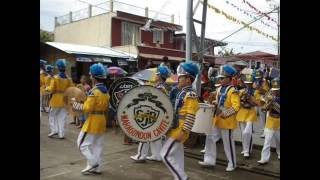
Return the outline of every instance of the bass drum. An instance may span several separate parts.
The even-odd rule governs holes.
[[[116,110],[120,101],[125,94],[131,89],[139,86],[144,85],[144,82],[138,79],[131,77],[124,77],[126,78],[121,78],[114,81],[110,86],[109,95],[110,93],[110,103],[112,107],[112,108]]]
[[[117,116],[119,124],[124,133],[130,138],[140,142],[150,142],[162,138],[171,127],[173,120],[173,107],[169,98],[169,97],[160,90],[154,87],[147,85],[143,85],[132,89],[127,92],[122,99],[119,104],[117,112]]]

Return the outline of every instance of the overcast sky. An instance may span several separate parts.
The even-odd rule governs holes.
[[[97,4],[105,2],[107,1],[105,0],[40,0],[40,28],[45,30],[52,31],[54,30],[54,16],[61,16],[66,14],[70,11],[76,11],[87,7],[89,5],[80,1],[84,1],[93,4]],[[277,42],[253,31],[246,29],[244,29],[239,32],[224,40],[224,42],[228,42],[227,49],[233,48],[236,53],[242,53],[254,51],[262,51],[277,54]],[[150,10],[159,11],[168,15],[175,14],[175,23],[183,26],[183,33],[186,29],[186,4],[187,0],[117,0],[117,1],[135,5],[141,7],[149,7]],[[212,9],[208,8],[207,12],[206,29],[206,37],[212,39],[221,40],[243,26],[226,19],[222,14],[215,13]],[[213,5],[221,10],[234,17],[245,22],[249,22],[253,19],[238,10],[229,4],[232,3],[252,15],[258,16],[254,9],[251,8],[241,0],[208,0],[208,3]],[[245,0],[263,12],[267,12],[272,10],[272,4],[279,5],[280,0]],[[252,26],[264,32],[277,38],[277,24],[265,18],[260,19],[274,28],[270,28],[264,25],[259,21],[252,24]],[[202,12],[202,5],[200,5],[196,11],[195,18],[201,20]],[[276,20],[278,19],[277,12],[269,15]],[[196,25],[197,33],[200,36],[200,25]],[[195,6],[198,0],[193,0]],[[130,10],[138,12],[138,10],[132,9]],[[149,14],[150,17],[154,16],[153,14]],[[160,20],[163,16],[159,15]]]

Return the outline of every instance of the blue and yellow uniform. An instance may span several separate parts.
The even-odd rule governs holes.
[[[52,95],[49,106],[51,107],[51,110],[49,114],[49,119],[50,131],[51,131],[48,136],[49,137],[53,137],[53,136],[58,134],[60,139],[64,139],[64,126],[67,119],[68,112],[67,111],[64,107],[65,106],[64,97],[64,91],[69,87],[73,86],[72,80],[66,76],[65,71],[66,64],[66,60],[64,59],[59,59],[56,61],[56,65],[59,71],[59,74],[54,76],[51,80],[49,86],[45,88],[45,90],[52,94]]]
[[[109,100],[110,99],[107,88],[102,82],[106,77],[107,71],[101,63],[97,63],[90,66],[90,74],[92,79],[94,80],[95,86],[91,89],[87,98],[83,104],[82,103],[74,102],[73,107],[77,110],[81,110],[87,114],[87,118],[82,128],[78,137],[77,143],[80,150],[82,154],[86,157],[87,161],[87,167],[81,171],[84,174],[88,174],[95,173],[93,174],[101,173],[101,164],[102,166],[101,158],[103,150],[103,135],[106,130],[106,123],[107,121],[106,114],[108,114]]]
[[[40,118],[41,116],[41,111],[45,110],[44,109],[43,105],[43,101],[42,96],[45,90],[45,75],[46,77],[45,68],[45,64],[48,62],[44,60],[42,60],[40,58]]]
[[[236,167],[236,160],[235,145],[233,137],[233,131],[237,126],[236,114],[240,108],[240,100],[239,93],[232,84],[232,77],[236,75],[237,73],[236,69],[230,65],[225,65],[220,67],[219,77],[221,78],[221,86],[217,90],[217,105],[215,115],[213,118],[213,127],[211,132],[207,136],[205,148],[204,161],[200,161],[199,164],[202,166],[215,166],[217,154],[216,149],[216,143],[221,137],[222,139],[225,153],[228,161],[228,165],[225,171],[233,171]]]
[[[182,88],[178,95],[177,96],[175,104],[175,110],[177,114],[178,118],[178,123],[176,128],[170,130],[167,134],[167,136],[176,139],[177,137],[180,133],[182,131],[186,132],[182,141],[183,144],[188,138],[194,122],[196,113],[198,111],[199,107],[199,103],[197,94],[193,91],[191,86],[187,86],[189,87]]]
[[[50,86],[51,80],[52,80],[54,76],[51,74],[53,70],[53,66],[52,65],[48,65],[47,64],[46,69],[47,76],[44,77],[44,84],[45,88]]]
[[[265,140],[263,148],[261,154],[261,158],[258,162],[258,163],[263,164],[267,163],[269,160],[271,155],[270,151],[273,138],[275,141],[276,147],[276,151],[278,155],[278,159],[280,160],[280,78],[276,78],[271,81],[271,97],[266,103],[263,107],[263,109],[267,110],[267,119],[264,134],[265,132]]]
[[[45,82],[45,78],[47,74],[45,70],[46,69],[45,66],[47,62],[48,61],[42,60],[40,58],[40,93],[44,92]]]
[[[46,108],[50,108],[46,106],[49,106],[48,103],[50,100],[50,96],[51,98],[50,94],[47,94],[46,90],[45,92],[45,88],[50,86],[51,81],[53,78],[52,69],[53,71],[53,66],[49,65],[46,65],[46,70],[47,76],[44,77],[44,85],[42,95],[46,95],[44,96],[42,96],[42,103],[45,109],[45,111],[47,111]]]
[[[45,90],[45,86],[46,78],[47,75],[45,71],[41,70],[40,73],[40,91],[41,95]]]
[[[187,179],[187,176],[184,170],[184,152],[183,143],[188,139],[189,135],[194,123],[196,113],[199,108],[198,95],[193,91],[191,86],[194,79],[195,79],[199,72],[198,65],[191,63],[182,63],[177,70],[178,75],[179,79],[179,84],[181,85],[181,89],[176,98],[175,103],[174,110],[175,110],[173,126],[172,129],[167,132],[167,139],[161,150],[160,154],[162,159],[165,164],[171,171],[175,179]],[[189,78],[192,81],[188,81]]]
[[[256,122],[257,120],[257,114],[255,106],[247,107],[245,107],[241,106],[236,116],[237,121],[240,122]],[[260,97],[261,97],[260,93],[256,90],[252,88],[248,89],[248,88],[244,89],[241,89],[239,95],[241,100],[242,95],[243,97],[245,93],[248,93],[249,96],[253,96],[254,98],[257,102],[260,101]]]
[[[50,85],[45,89],[49,92],[52,93],[52,97],[50,101],[50,106],[53,108],[60,108],[64,107],[65,103],[63,98],[64,96],[64,91],[68,88],[73,86],[72,80],[65,75],[65,73],[59,73],[59,74],[54,76],[52,80],[50,81]]]
[[[269,129],[276,130],[280,130],[280,112],[278,112],[273,109],[271,109],[268,114],[265,127]],[[275,97],[275,102],[280,105],[280,97]]]
[[[259,70],[255,72],[255,81],[253,85],[253,88],[257,90],[260,94],[262,96],[264,96],[270,90],[269,81],[264,78],[263,77],[263,72]],[[262,129],[261,130],[262,132],[261,137],[264,137],[264,133],[263,132],[265,127],[266,119],[266,113],[263,111],[262,111],[260,106],[258,106],[257,109],[259,116],[259,120],[262,125]]]
[[[229,117],[223,118],[219,116],[215,116],[213,119],[213,124],[217,127],[223,129],[233,129],[237,128],[236,113],[240,108],[240,100],[239,93],[234,87],[230,85],[231,86],[221,86],[218,90],[218,100],[219,106],[221,106],[225,109],[230,111],[232,113]]]
[[[258,70],[255,74],[255,79],[256,79],[253,85],[253,88],[258,90],[262,95],[269,91],[270,89],[269,82],[264,77],[263,79],[263,75],[262,71]]]
[[[259,105],[260,99],[260,93],[252,87],[253,80],[253,76],[251,74],[247,75],[246,75],[244,83],[248,86],[244,89],[240,90],[240,95],[241,105],[240,109],[237,114],[236,118],[239,123],[241,133],[243,150],[242,153],[247,158],[249,157],[251,152],[252,152],[253,142],[252,136],[253,130],[253,123],[257,121],[257,112],[255,107]]]
[[[106,112],[108,112],[108,108],[110,96],[109,95],[106,87],[101,83],[100,84],[96,84],[90,91],[88,96],[83,106],[83,112],[87,114],[88,114],[87,119],[83,126],[81,130],[88,133],[95,134],[100,134],[106,131],[106,127],[107,119],[105,115]]]

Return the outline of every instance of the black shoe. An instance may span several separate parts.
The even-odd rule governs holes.
[[[59,134],[57,133],[51,133],[47,136],[50,138],[54,138],[53,137]]]
[[[265,162],[260,160],[258,161],[259,165],[265,165],[269,163],[267,162]]]
[[[86,175],[97,174],[98,172],[94,170],[100,165],[98,164],[96,165],[95,165],[91,167],[85,169],[80,172],[84,175]]]

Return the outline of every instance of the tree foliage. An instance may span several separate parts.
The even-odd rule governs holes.
[[[40,29],[40,41],[43,42],[52,42],[54,39],[54,34],[50,32],[46,31]]]

